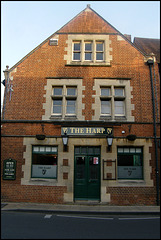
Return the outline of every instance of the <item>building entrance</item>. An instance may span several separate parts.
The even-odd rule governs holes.
[[[100,200],[100,147],[91,147],[86,146],[88,147],[75,147],[75,159],[74,178],[74,200]]]

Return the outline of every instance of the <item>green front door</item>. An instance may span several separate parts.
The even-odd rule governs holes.
[[[100,147],[76,147],[75,150],[75,160],[74,189],[74,199],[77,200],[100,200]]]

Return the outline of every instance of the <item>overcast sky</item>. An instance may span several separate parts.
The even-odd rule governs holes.
[[[90,4],[92,9],[95,11],[119,31],[123,34],[130,34],[132,37],[132,42],[134,37],[153,38],[160,38],[160,1],[1,1],[1,82],[4,78],[3,70],[6,69],[7,64],[10,68],[51,35],[58,30],[79,13],[86,8],[87,4]],[[1,101],[3,101],[4,86],[1,83]]]

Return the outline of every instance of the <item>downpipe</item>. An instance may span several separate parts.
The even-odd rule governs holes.
[[[153,82],[152,71],[152,67],[154,63],[155,62],[151,59],[150,58],[147,62],[148,66],[149,65],[150,74],[151,88],[152,96],[152,100],[153,116],[153,121],[154,133],[154,137],[155,153],[156,167],[155,171],[156,169],[156,194],[157,192],[156,200],[158,207],[159,205],[159,178],[158,161],[158,156],[157,145],[156,128],[156,124],[155,107],[154,90]]]

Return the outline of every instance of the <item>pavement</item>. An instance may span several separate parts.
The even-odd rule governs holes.
[[[90,203],[82,203],[56,204],[36,203],[29,203],[23,202],[19,203],[11,202],[1,202],[1,211],[12,211],[29,212],[33,212],[54,213],[70,213],[95,214],[116,214],[120,215],[125,214],[123,215],[130,214],[147,214],[160,215],[160,206],[111,206],[99,203],[93,204],[95,203],[88,202]]]

